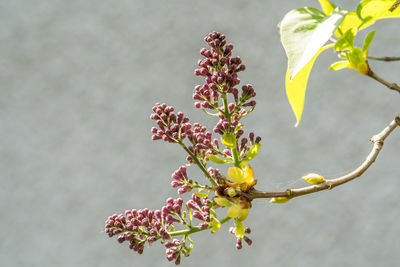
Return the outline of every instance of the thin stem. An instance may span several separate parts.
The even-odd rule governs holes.
[[[282,192],[269,192],[259,191],[255,189],[251,189],[247,194],[242,192],[241,191],[241,195],[247,197],[250,201],[257,198],[265,198],[282,197],[286,197],[290,199],[296,197],[304,195],[309,194],[328,189],[332,189],[337,186],[341,185],[350,181],[362,175],[375,161],[384,144],[384,141],[397,126],[400,126],[400,113],[388,126],[379,133],[371,138],[373,144],[373,148],[367,157],[361,165],[353,171],[341,177],[333,179],[327,180],[321,184],[309,186],[301,188],[295,189],[288,189]]]
[[[235,147],[231,149],[234,161],[234,166],[236,167],[240,167],[240,163],[238,154],[237,149],[235,144]]]
[[[224,112],[224,116],[228,119],[229,125],[229,129],[231,126],[231,113],[229,113],[229,111],[226,96],[224,97],[223,98]],[[233,156],[234,164],[236,167],[240,167],[240,163],[236,146],[236,144],[235,143],[235,148],[234,146],[231,150]]]
[[[217,184],[207,171],[204,166],[199,160],[187,147],[182,141],[177,142],[181,145],[181,146],[190,156],[194,161],[196,164],[201,170],[207,178],[212,184],[212,185],[217,186]]]
[[[187,235],[191,235],[190,234],[206,230],[213,228],[210,225],[208,228],[202,229],[198,227],[192,227],[188,229],[171,232],[168,234],[171,236]],[[226,217],[221,220],[220,221],[221,224],[223,224],[230,220],[232,218],[228,217]]]
[[[379,61],[384,61],[388,62],[395,61],[400,61],[400,57],[377,57],[369,56],[366,58]]]
[[[366,75],[372,78],[389,88],[389,89],[397,91],[399,94],[400,92],[400,87],[395,83],[391,83],[387,81],[373,72],[370,68],[368,72]]]

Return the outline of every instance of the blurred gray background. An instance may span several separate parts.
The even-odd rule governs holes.
[[[369,138],[383,129],[400,111],[400,96],[374,81],[351,70],[327,71],[328,66],[337,59],[330,49],[316,63],[309,82],[303,119],[298,129],[293,127],[295,120],[284,93],[284,77],[287,59],[279,41],[276,25],[290,9],[305,6],[318,6],[318,1],[209,1],[138,1],[65,1],[57,0],[31,1],[1,0],[0,5],[0,209],[1,216],[0,249],[0,266],[172,266],[166,261],[164,249],[160,244],[153,245],[140,256],[104,234],[104,221],[111,214],[134,208],[160,208],[168,196],[177,197],[176,191],[170,187],[170,174],[184,162],[185,154],[179,147],[161,142],[152,142],[150,129],[154,124],[149,118],[153,104],[159,101],[174,105],[195,121],[211,126],[216,122],[194,108],[191,98],[194,86],[204,81],[193,75],[205,35],[213,30],[222,31],[235,46],[234,54],[241,56],[248,69],[240,75],[242,83],[252,83],[257,93],[257,108],[244,122],[247,130],[252,130],[263,138],[261,152],[252,164],[259,182],[256,188],[268,190],[282,190],[306,185],[298,178],[310,172],[317,172],[331,179],[351,171],[363,161],[372,147]],[[284,205],[273,205],[264,200],[257,200],[246,223],[252,230],[253,245],[236,252],[234,237],[228,233],[229,223],[216,234],[203,233],[194,235],[195,245],[191,257],[182,260],[182,266],[242,266],[246,264],[253,266],[394,266],[398,264],[400,247],[399,205],[400,131],[396,130],[388,139],[376,163],[360,178],[333,190],[298,198]],[[385,20],[372,25],[377,31],[369,53],[376,56],[400,56],[399,20]],[[400,82],[400,63],[371,62],[372,69],[388,80]],[[335,2],[353,11],[358,1],[342,1]],[[199,172],[190,170],[191,177],[196,177]]]

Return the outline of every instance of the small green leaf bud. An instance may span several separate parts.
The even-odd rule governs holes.
[[[301,177],[310,184],[311,184],[315,185],[320,184],[326,181],[324,177],[318,174],[314,173],[311,173]]]
[[[286,203],[289,199],[286,197],[275,197],[271,199],[270,202],[271,203]]]

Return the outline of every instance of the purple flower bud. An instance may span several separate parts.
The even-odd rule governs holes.
[[[238,239],[236,245],[236,249],[240,250],[241,248],[242,250],[242,240],[240,239]]]

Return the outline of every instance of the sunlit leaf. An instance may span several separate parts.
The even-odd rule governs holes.
[[[336,35],[340,36],[341,35],[345,33],[349,30],[351,30],[354,36],[357,32],[358,31],[360,26],[363,22],[358,16],[356,12],[348,12],[345,17],[341,23],[339,28],[340,32],[336,32]]]
[[[220,221],[216,218],[214,218],[211,223],[212,227],[211,232],[214,233],[218,231],[221,227],[221,225]]]
[[[367,51],[374,37],[376,30],[372,30],[374,31],[369,32],[366,37],[364,41],[362,49],[363,51]]]
[[[344,61],[338,61],[332,64],[329,68],[329,70],[336,70],[334,71],[340,70],[344,68],[347,68],[349,66],[349,62],[346,60]]]
[[[220,206],[225,207],[229,207],[233,204],[227,199],[222,197],[216,197],[213,200]]]
[[[335,30],[340,24],[344,17],[347,11],[337,8],[328,16],[319,10],[314,8],[306,7],[293,10],[286,14],[281,23],[280,32],[281,30],[281,40],[288,58],[288,71],[289,79],[292,80],[311,60],[318,52],[323,45],[329,40]]]
[[[315,61],[319,54],[325,50],[329,48],[333,47],[333,43],[332,45],[325,46],[319,49],[319,50],[296,76],[291,80],[289,78],[289,70],[287,70],[285,82],[286,92],[289,102],[296,117],[297,121],[296,126],[299,124],[302,115],[304,104],[306,89],[307,84],[310,72]]]
[[[326,15],[327,15],[331,14],[336,7],[334,4],[327,0],[319,0],[319,2],[321,6],[322,9]]]
[[[201,198],[203,198],[207,196],[208,196],[208,195],[210,192],[211,191],[204,193],[197,193],[199,192],[192,193],[195,195]]]
[[[352,29],[349,29],[337,40],[334,46],[335,51],[351,50],[353,46],[354,39],[355,37],[353,32]]]
[[[207,159],[212,161],[213,162],[217,164],[226,164],[231,162],[228,160],[221,159],[221,158],[215,155],[211,154],[209,155],[207,155]]]
[[[230,148],[234,148],[236,145],[236,138],[233,134],[227,133],[225,133],[221,138],[222,143],[226,146]]]
[[[364,19],[371,18],[372,22],[380,19],[391,18],[400,18],[400,9],[398,6],[398,1],[394,0],[364,0],[359,3],[357,9],[357,13],[359,17]]]

